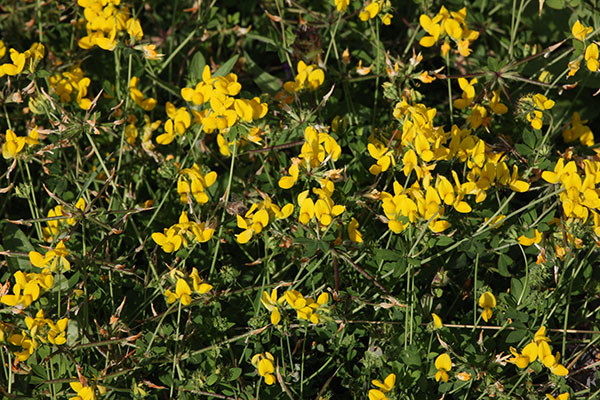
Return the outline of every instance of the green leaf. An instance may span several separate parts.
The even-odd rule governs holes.
[[[219,379],[218,375],[214,374],[212,374],[207,378],[206,383],[207,386],[211,386],[215,384],[218,380]]]
[[[516,330],[511,332],[507,335],[506,342],[507,343],[515,343],[519,342],[524,338],[527,333],[527,331],[523,330]]]
[[[316,241],[311,239],[305,238],[296,238],[295,237],[294,242],[299,244],[305,248],[305,251],[304,256],[308,257],[312,257],[316,252],[319,247],[319,243]]]
[[[498,71],[499,69],[499,60],[493,57],[488,57],[487,60],[487,64],[488,68],[492,71]]]
[[[212,75],[214,76],[225,76],[230,73],[233,68],[239,57],[239,55],[235,55],[221,65],[219,69]]]
[[[516,151],[523,156],[527,156],[531,154],[533,152],[532,151],[531,147],[521,143],[516,143],[515,146]]]
[[[532,149],[534,149],[536,144],[536,138],[534,134],[529,130],[525,130],[523,133],[523,139],[525,144]]]
[[[515,278],[514,278],[512,279],[511,280],[511,294],[514,298],[518,300],[523,290],[523,285],[521,281]]]
[[[565,1],[563,0],[546,0],[545,4],[552,8],[559,10],[563,9],[565,6]]]
[[[505,277],[510,277],[511,275],[507,267],[513,263],[513,261],[508,255],[504,254],[500,254],[499,258],[498,259],[498,270],[499,274]]]
[[[399,260],[403,258],[401,254],[399,252],[387,249],[375,249],[374,255],[377,262],[391,260],[391,261],[395,261]]]
[[[282,84],[281,80],[274,76],[268,73],[258,66],[247,53],[243,53],[246,60],[246,65],[250,74],[254,77],[254,81],[261,91],[265,93],[273,94],[282,88]]]
[[[5,226],[2,238],[2,246],[4,250],[24,253],[28,254],[31,251],[35,250],[27,237],[16,225],[10,224]],[[21,256],[19,257],[7,257],[7,262],[11,270],[29,270],[32,268],[27,256]]]
[[[204,68],[206,64],[206,61],[201,51],[197,51],[192,58],[189,69],[189,78],[192,84],[196,84],[202,80],[202,75]]]
[[[454,241],[454,239],[452,237],[448,236],[440,236],[437,240],[436,244],[439,246],[444,247],[449,245],[453,243]]]
[[[233,368],[229,370],[229,376],[228,380],[230,381],[234,381],[235,380],[240,376],[242,372],[241,368]]]
[[[407,348],[407,349],[402,351],[400,355],[405,364],[409,366],[419,367],[422,365],[422,361],[419,352],[418,348],[413,345]]]

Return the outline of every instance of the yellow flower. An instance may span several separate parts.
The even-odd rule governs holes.
[[[107,390],[102,386],[98,385],[94,385],[90,386],[82,384],[82,383],[78,381],[76,382],[70,382],[71,387],[78,395],[69,399],[72,400],[96,400],[96,395],[95,391],[97,390],[99,394],[104,394]]]
[[[380,4],[377,2],[373,2],[366,6],[364,10],[360,12],[359,17],[360,21],[367,21],[367,20],[375,18],[375,17],[379,12],[381,8]]]
[[[587,67],[590,71],[595,72],[600,69],[599,54],[599,49],[596,43],[592,43],[588,45],[585,51],[584,58],[587,63]]]
[[[176,285],[176,289],[175,293],[169,290],[165,290],[166,301],[170,304],[174,302],[178,299],[180,300],[182,305],[186,306],[191,303],[191,289],[187,282],[183,278],[178,278]]]
[[[270,296],[267,291],[263,291],[261,299],[261,303],[267,308],[267,310],[271,312],[270,318],[272,325],[277,325],[281,319],[281,315],[278,308],[278,299],[277,290],[276,288],[272,290]]]
[[[2,152],[3,158],[8,159],[15,158],[23,149],[26,143],[27,139],[26,137],[20,137],[16,135],[17,134],[8,128],[6,131],[6,141],[2,147]]]
[[[8,342],[16,346],[20,346],[23,350],[19,352],[15,352],[16,358],[20,361],[25,361],[32,355],[39,344],[38,343],[32,335],[32,337],[28,337],[26,332],[23,330],[21,334],[13,334],[8,338]]]
[[[377,387],[382,391],[386,393],[392,390],[396,380],[396,375],[392,373],[391,373],[385,378],[384,382],[381,381],[376,379],[372,380],[372,384]]]
[[[143,31],[139,20],[131,18],[127,20],[126,25],[126,29],[130,37],[133,41],[138,41],[142,39],[143,37]]]
[[[395,383],[396,378],[395,374],[391,373],[385,378],[384,383],[377,379],[372,381],[373,385],[378,387],[380,389],[373,389],[369,390],[369,400],[386,400],[389,398],[384,394],[392,390]]]
[[[484,293],[480,296],[478,304],[484,309],[482,313],[482,318],[487,322],[492,316],[492,310],[496,305],[496,301],[495,296],[489,291]]]
[[[441,26],[435,22],[430,17],[425,14],[422,14],[419,19],[420,24],[423,29],[430,35],[428,36],[424,36],[419,42],[420,45],[424,47],[432,47],[437,41],[441,33]]]
[[[66,248],[62,239],[57,245],[55,249],[47,252],[45,256],[42,256],[39,252],[31,251],[29,254],[31,264],[39,268],[45,268],[49,266],[51,271],[61,270],[67,272],[70,268],[70,262],[65,257],[71,253]]]
[[[20,53],[16,50],[11,48],[10,51],[10,57],[13,63],[5,63],[0,66],[0,77],[5,75],[14,76],[19,74],[23,71],[26,61],[26,57],[25,53]]]
[[[534,229],[534,234],[533,238],[530,238],[524,235],[521,235],[518,239],[518,241],[521,245],[526,246],[530,246],[534,244],[540,243],[542,239],[542,235],[537,229]]]
[[[299,170],[298,163],[293,161],[293,162],[288,171],[290,175],[282,177],[279,181],[278,184],[282,189],[289,189],[294,186],[298,179],[299,174]]]
[[[194,291],[199,293],[200,294],[204,294],[210,291],[213,287],[213,286],[207,283],[202,283],[202,279],[200,277],[198,273],[198,270],[194,267],[190,276],[192,278]]]
[[[393,15],[389,13],[387,13],[381,16],[381,20],[384,25],[390,25],[393,17]]]
[[[56,345],[61,345],[66,343],[66,330],[68,323],[68,318],[63,318],[58,320],[56,324],[49,320],[48,323],[50,329],[48,333],[48,340],[52,343]]]
[[[268,385],[273,385],[276,380],[275,375],[272,373],[275,371],[274,364],[274,358],[272,354],[267,352],[254,355],[251,360],[252,364],[256,366],[260,375],[264,378],[265,383]]]
[[[556,397],[555,397],[550,394],[545,394],[546,398],[550,400],[567,400],[571,397],[570,396],[569,392],[565,392],[561,394],[560,394]]]
[[[357,220],[353,217],[352,217],[347,229],[350,240],[357,243],[362,243],[363,241],[361,232],[358,230],[359,224]]]
[[[524,102],[529,104],[533,109],[526,114],[526,118],[531,124],[534,129],[541,129],[543,125],[543,111],[548,110],[554,107],[555,103],[552,99],[547,99],[544,95],[540,94],[534,94],[536,95],[525,97]]]
[[[350,0],[334,0],[335,5],[337,9],[337,11],[342,12],[344,12],[347,8],[349,4]]]
[[[510,351],[514,356],[507,361],[513,363],[518,367],[522,369],[526,368],[530,363],[534,362],[537,358],[538,350],[538,345],[533,341],[525,346],[521,354],[515,348],[511,346]]]
[[[16,284],[13,287],[13,294],[4,295],[0,298],[0,302],[10,306],[17,307],[22,309],[27,307],[34,301],[38,299],[40,294],[40,287],[39,280],[35,279],[40,275],[36,274],[29,274],[25,275],[22,271],[17,271],[14,275]]]
[[[439,329],[443,327],[443,323],[441,318],[436,314],[435,313],[431,313],[433,321],[433,324],[435,329]]]
[[[168,229],[164,229],[164,233],[156,232],[151,235],[152,239],[160,246],[164,252],[169,253],[176,251],[181,247],[183,241],[181,237],[177,233],[175,229],[170,228]]]
[[[130,80],[129,86],[129,90],[130,96],[139,107],[146,111],[151,111],[156,107],[157,101],[156,99],[150,97],[146,99],[140,89],[137,88],[139,77],[133,76]]]
[[[443,353],[436,358],[435,362],[435,366],[437,370],[435,377],[436,381],[442,380],[444,382],[448,382],[449,377],[448,373],[452,367],[452,363],[450,357],[447,353]]]
[[[593,27],[585,27],[585,26],[581,24],[579,20],[577,20],[574,24],[572,28],[571,32],[574,38],[581,41],[585,41],[586,36],[593,31]]]

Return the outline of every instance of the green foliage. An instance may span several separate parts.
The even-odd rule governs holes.
[[[599,125],[597,11],[588,1],[568,0],[504,3],[448,1],[211,1],[62,1],[21,1],[0,6],[0,101],[1,109],[0,242],[0,339],[2,398],[14,399],[179,398],[260,399],[408,398],[591,399],[600,394],[597,360],[599,333],[600,160],[593,130]]]

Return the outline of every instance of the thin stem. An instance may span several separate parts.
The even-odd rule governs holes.
[[[224,223],[227,207],[229,200],[230,195],[236,156],[237,152],[237,140],[234,140],[233,149],[231,159],[228,181],[225,194],[223,209],[221,216],[219,227],[218,240],[222,237],[224,227]],[[217,240],[213,256],[209,273],[209,277],[213,276],[215,269],[216,262],[219,251],[221,241]]]
[[[175,368],[176,364],[178,347],[179,339],[179,329],[181,312],[182,304],[180,300],[179,300],[177,316],[176,328],[175,343],[175,347],[173,355],[172,368],[171,377],[170,398],[173,398]]]

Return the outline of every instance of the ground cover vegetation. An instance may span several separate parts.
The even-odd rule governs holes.
[[[264,399],[591,399],[600,397],[600,265],[600,151],[593,134],[600,124],[598,35],[600,14],[596,0],[443,1],[434,0],[222,1],[29,0],[0,3],[0,144],[2,148],[0,184],[0,392],[6,399]]]

